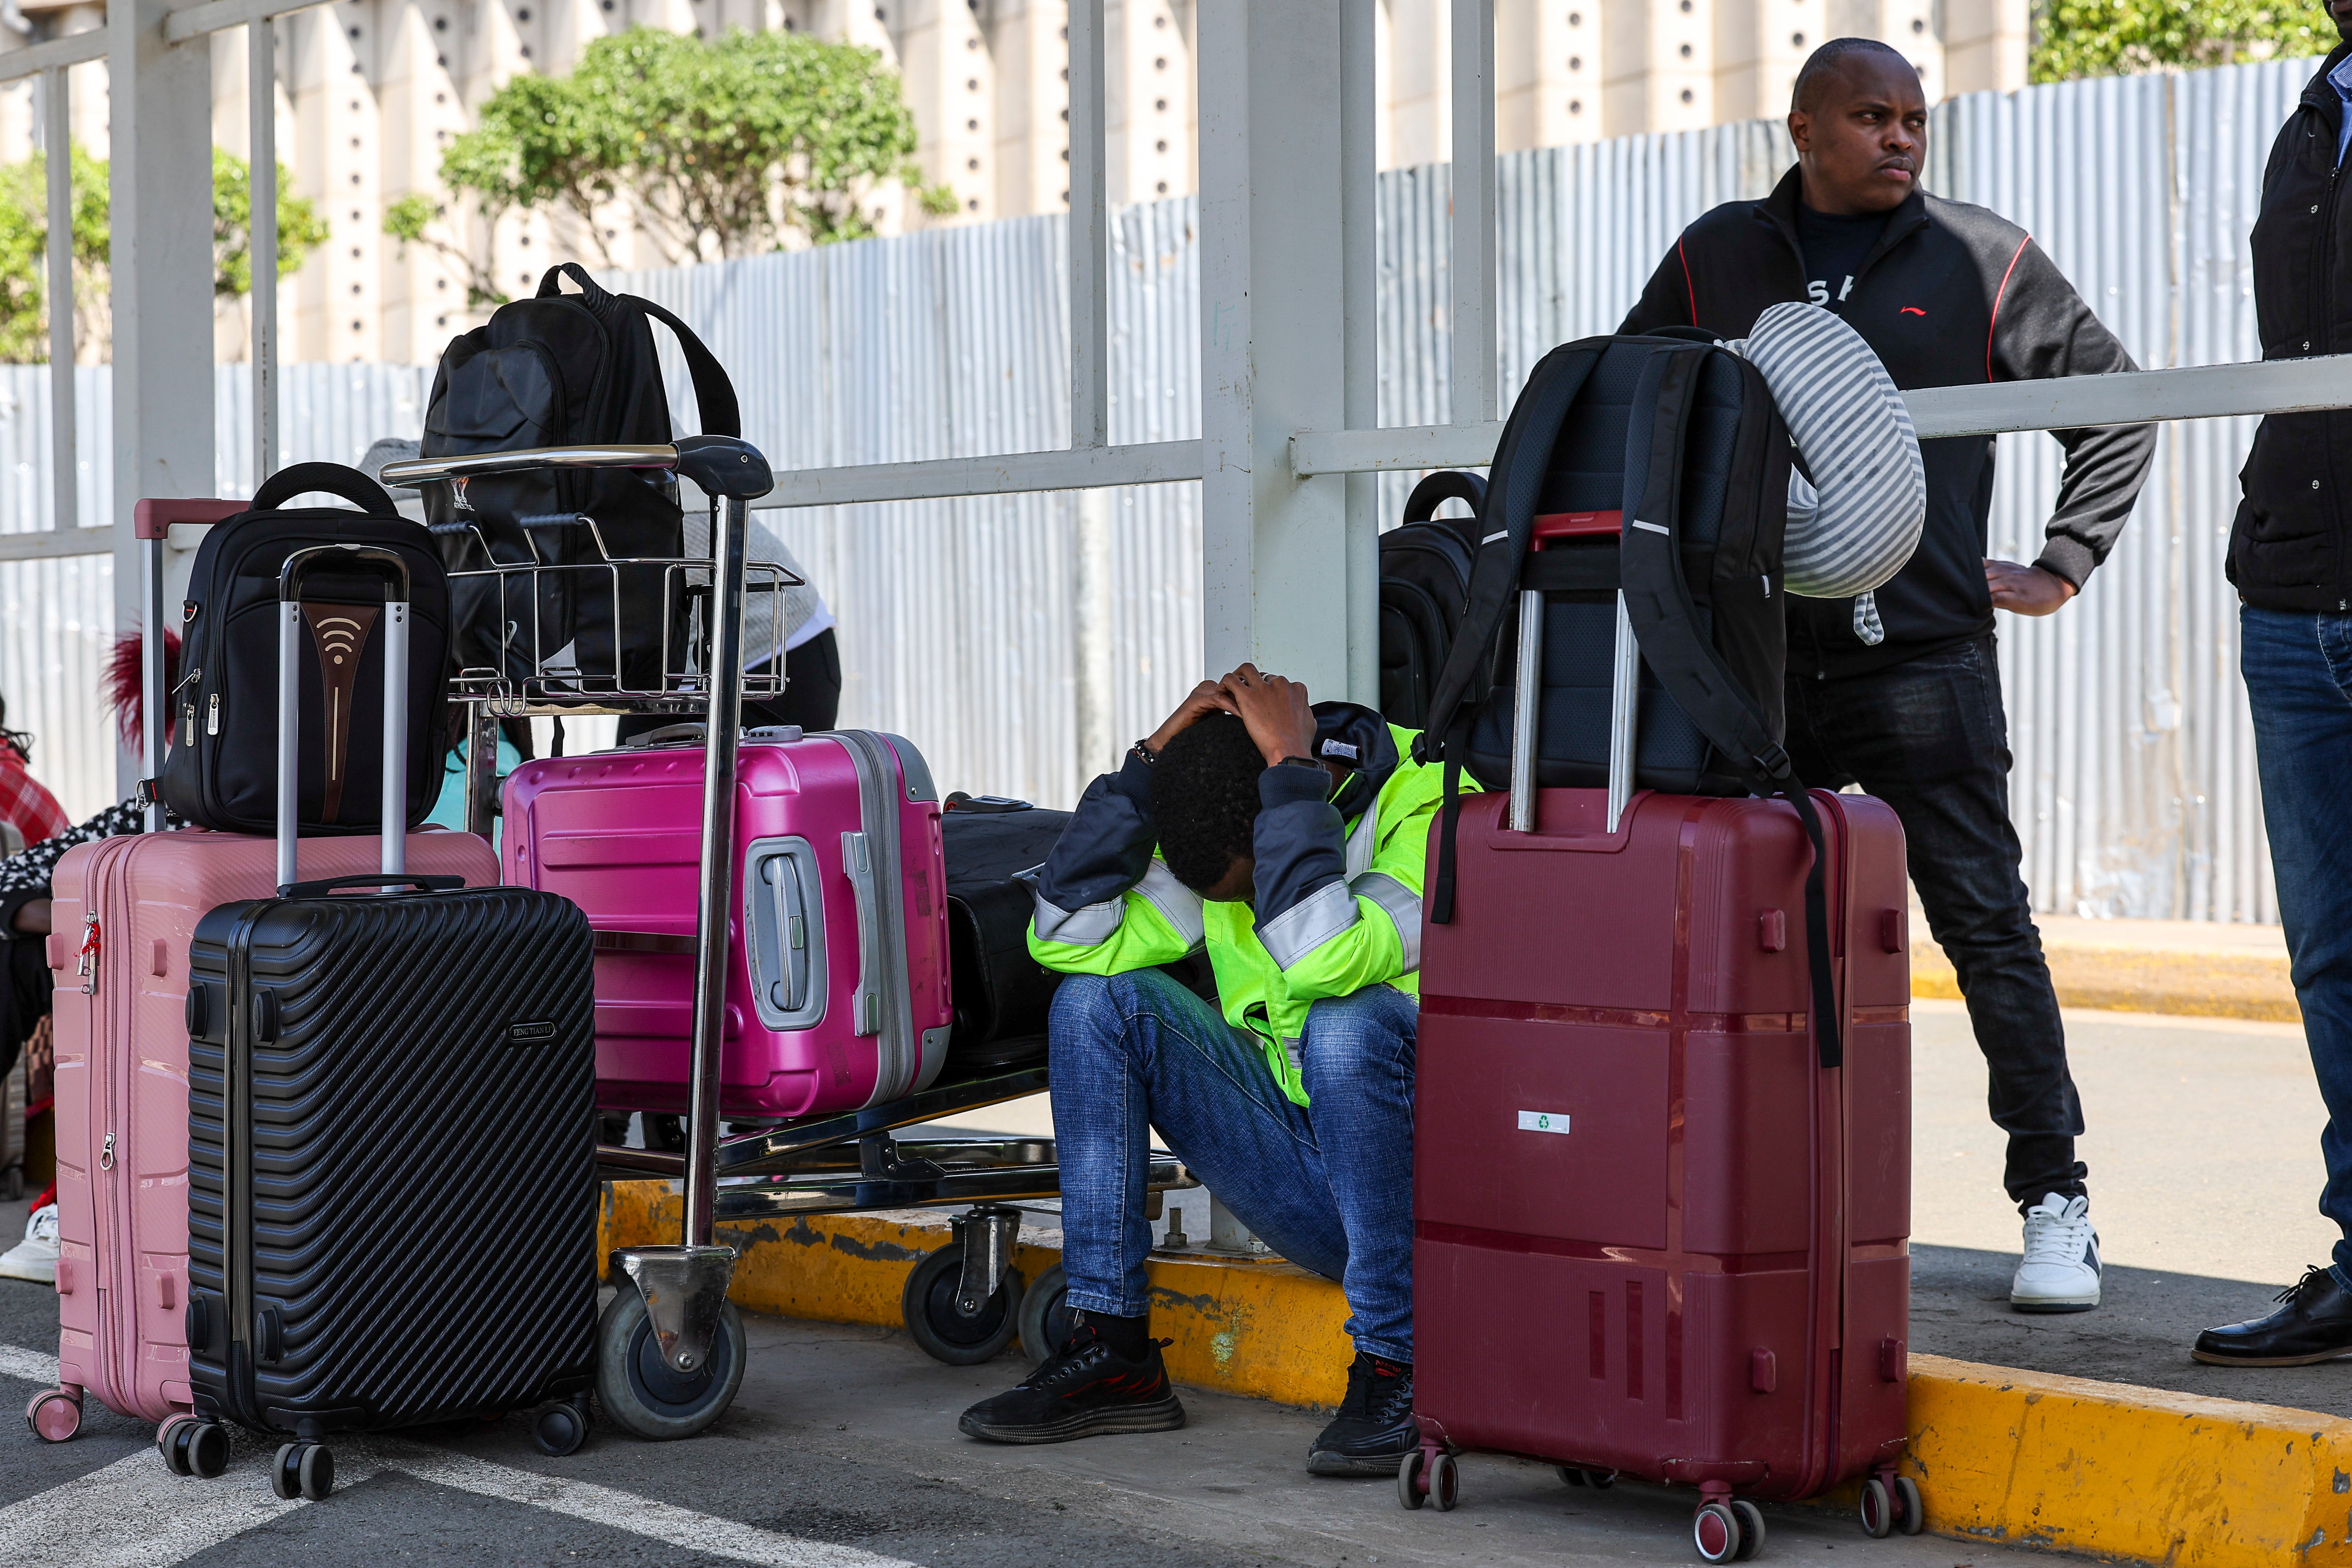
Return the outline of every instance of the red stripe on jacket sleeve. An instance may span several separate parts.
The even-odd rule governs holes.
[[[1986,355],[1986,372],[1988,383],[1992,380],[1993,344],[2000,308],[2008,285],[2024,248],[2032,241],[2029,234],[2013,253],[1996,295],[1989,325]]]

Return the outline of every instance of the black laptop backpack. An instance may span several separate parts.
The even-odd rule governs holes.
[[[383,488],[358,470],[331,463],[303,463],[284,468],[260,485],[248,510],[209,530],[198,550],[182,613],[182,676],[167,700],[173,732],[159,784],[163,804],[186,823],[220,831],[268,836],[276,830],[279,574],[290,555],[319,546],[362,545],[394,552],[409,572],[407,823],[414,829],[433,811],[442,784],[449,601],[441,560],[425,528],[400,516]],[[310,631],[298,668],[301,709],[298,832],[310,837],[380,831],[384,582],[373,568],[335,569],[331,553],[303,578],[302,602]],[[339,496],[362,509],[287,506],[286,501],[312,491]]]
[[[615,674],[627,689],[656,689],[665,670],[685,668],[686,599],[660,567],[600,569],[608,558],[677,557],[683,553],[682,515],[676,481],[659,469],[547,469],[425,487],[427,516],[452,571],[540,563],[585,569],[539,573],[535,590],[460,576],[453,582],[458,664],[524,679],[539,665],[609,690]],[[604,289],[577,263],[548,269],[535,296],[501,306],[486,324],[452,340],[439,363],[425,416],[420,453],[425,458],[570,445],[669,444],[676,434],[650,323],[658,320],[675,334],[688,366],[706,435],[740,436],[737,398],[724,369],[689,328],[657,303]],[[565,276],[582,291],[561,292]]]
[[[1481,548],[1460,636],[1438,682],[1417,754],[1444,763],[1446,785],[1429,919],[1445,924],[1452,917],[1458,778],[1464,769],[1491,790],[1509,787],[1520,596],[1538,593],[1544,616],[1536,771],[1539,788],[1607,785],[1617,601],[1621,588],[1641,655],[1633,786],[1678,795],[1782,795],[1795,807],[1815,850],[1807,883],[1807,919],[1817,1018],[1834,1020],[1819,816],[1783,748],[1785,646],[1782,570],[1791,449],[1785,424],[1757,367],[1704,333],[1590,338],[1556,348],[1537,364],[1507,418],[1480,511]],[[1841,1055],[1833,1027],[1820,1037],[1824,1066]]]
[[[1392,723],[1415,730],[1425,724],[1432,688],[1451,650],[1465,607],[1477,543],[1475,514],[1486,490],[1484,479],[1457,469],[1425,475],[1410,493],[1400,526],[1380,536],[1380,712]],[[1466,501],[1474,515],[1465,519],[1435,519],[1436,509],[1449,499]]]

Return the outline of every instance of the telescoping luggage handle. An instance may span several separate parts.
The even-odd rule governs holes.
[[[281,567],[278,590],[279,631],[277,794],[277,879],[281,896],[291,896],[298,884],[300,663],[303,579],[318,566],[359,567],[379,576],[383,581],[384,677],[381,805],[380,883],[404,880],[406,826],[405,779],[411,581],[407,563],[397,552],[376,546],[331,543],[291,552]],[[321,626],[331,647],[337,625],[331,619]],[[356,658],[360,645],[354,637],[349,651]]]

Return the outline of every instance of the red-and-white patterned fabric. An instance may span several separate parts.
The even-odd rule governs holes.
[[[16,826],[28,848],[66,831],[72,824],[54,795],[30,774],[14,748],[0,742],[0,818]]]

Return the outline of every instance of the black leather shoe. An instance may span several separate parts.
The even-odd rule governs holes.
[[[2288,1366],[2312,1364],[2352,1354],[2352,1293],[2347,1293],[2329,1268],[2310,1268],[2298,1282],[2275,1297],[2281,1307],[2266,1317],[2207,1331],[2200,1334],[2192,1352],[2193,1360],[2205,1363],[2250,1366]]]
[[[1419,1444],[1419,1427],[1412,1412],[1412,1366],[1360,1351],[1350,1368],[1348,1391],[1336,1416],[1313,1442],[1307,1465],[1311,1475],[1393,1478],[1405,1453]]]

